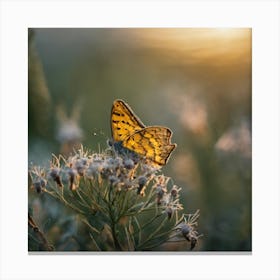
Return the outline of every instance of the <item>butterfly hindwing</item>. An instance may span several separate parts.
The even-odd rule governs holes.
[[[165,165],[171,153],[175,148],[177,144],[171,144],[170,140],[172,133],[170,129],[165,127],[159,126],[150,126],[136,132],[123,141],[123,146],[129,149],[134,151],[148,160],[155,164],[160,166]]]

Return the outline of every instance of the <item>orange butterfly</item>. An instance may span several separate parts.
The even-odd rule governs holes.
[[[157,166],[162,166],[166,164],[170,155],[175,148],[177,144],[172,144],[171,141],[172,132],[169,128],[161,126],[145,126],[135,114],[128,104],[121,100],[115,100],[112,107],[111,114],[111,127],[113,139],[116,142],[120,142],[122,146],[146,159],[153,164]]]

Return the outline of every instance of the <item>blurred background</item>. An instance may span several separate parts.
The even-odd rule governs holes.
[[[28,35],[29,45],[28,61],[29,147],[29,164],[48,166],[52,154],[67,154],[81,143],[89,150],[98,151],[106,148],[106,140],[111,137],[110,124],[110,111],[114,99],[120,98],[127,102],[145,125],[161,125],[169,127],[173,132],[173,142],[178,144],[167,165],[163,169],[164,174],[171,177],[178,186],[182,187],[182,201],[186,213],[192,213],[199,209],[201,214],[198,229],[203,235],[196,250],[205,251],[251,251],[251,195],[252,191],[251,170],[251,150],[252,62],[251,29],[214,28],[146,29],[55,29],[29,29]],[[72,237],[78,230],[74,218],[68,215],[67,220],[61,220],[63,210],[53,202],[53,206],[43,210],[45,198],[37,198],[30,195],[29,203],[35,218],[43,228],[48,230],[50,239],[60,250],[84,250],[79,242]]]

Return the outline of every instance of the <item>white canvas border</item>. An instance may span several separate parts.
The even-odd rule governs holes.
[[[1,180],[0,207],[1,227],[0,246],[1,250],[0,269],[1,279],[174,279],[279,279],[279,235],[279,98],[279,1],[273,1],[146,1],[136,2],[102,1],[11,1],[1,2],[1,118]],[[27,246],[27,175],[27,27],[253,27],[253,253],[248,255],[202,254],[169,255],[28,255]]]

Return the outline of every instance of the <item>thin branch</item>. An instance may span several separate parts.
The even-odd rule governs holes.
[[[51,244],[50,246],[46,238],[42,232],[41,232],[39,228],[36,224],[31,215],[28,212],[28,225],[33,231],[39,244],[39,247],[44,251],[54,251],[54,248]]]

